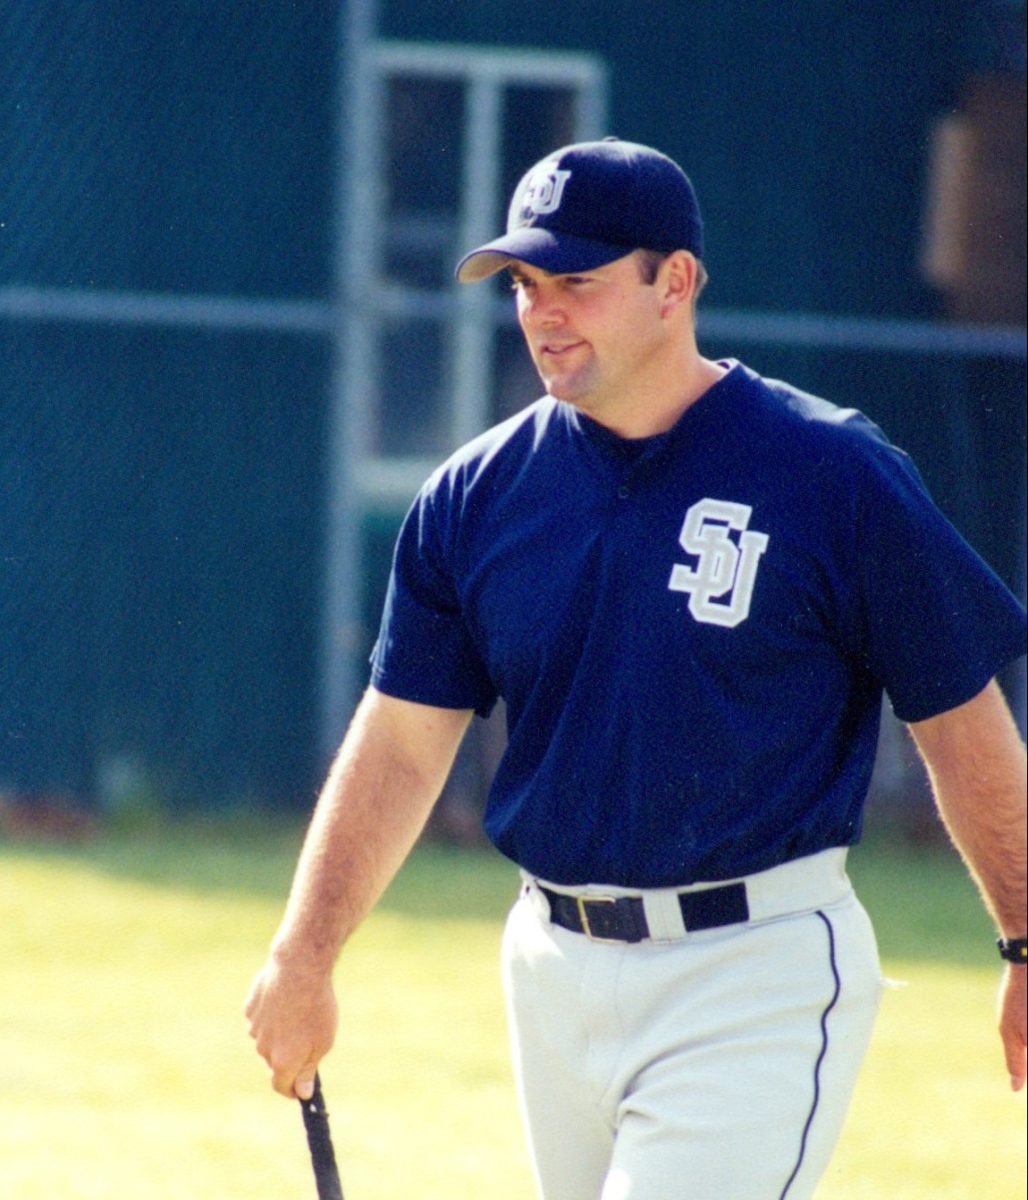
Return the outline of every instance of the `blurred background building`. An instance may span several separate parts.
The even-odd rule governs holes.
[[[606,132],[660,146],[687,167],[705,208],[710,284],[701,307],[700,346],[865,411],[913,455],[940,505],[1021,597],[1025,590],[1025,4],[1016,0],[705,2],[486,0],[245,0],[216,6],[192,0],[10,0],[0,33],[0,791],[19,797],[65,796],[87,805],[114,806],[154,792],[167,805],[307,807],[365,679],[394,533],[420,479],[461,440],[534,398],[538,388],[501,288],[456,289],[451,270],[461,251],[499,230],[512,184],[547,149]],[[478,805],[503,730],[479,726],[457,766],[448,810],[454,823]],[[906,745],[888,722],[876,788],[921,819]],[[1024,666],[1004,680],[1024,725]]]

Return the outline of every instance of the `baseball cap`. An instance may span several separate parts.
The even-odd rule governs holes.
[[[650,147],[613,138],[573,144],[552,152],[525,173],[514,192],[508,212],[506,234],[465,254],[455,272],[460,282],[483,280],[517,259],[557,275],[593,269],[638,249],[668,252],[683,248],[702,258],[702,223],[697,199],[689,178],[672,159]]]

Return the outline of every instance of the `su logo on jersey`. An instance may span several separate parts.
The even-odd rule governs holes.
[[[706,498],[692,505],[687,511],[678,541],[686,553],[699,559],[694,567],[674,564],[668,585],[669,589],[690,594],[688,610],[698,622],[733,628],[746,619],[749,613],[759,561],[770,541],[767,534],[747,529],[753,509],[745,504]],[[730,535],[734,532],[739,534],[737,541]]]

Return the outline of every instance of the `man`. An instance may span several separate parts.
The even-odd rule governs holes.
[[[880,977],[872,932],[844,872],[846,848],[858,840],[884,687],[926,759],[942,814],[978,881],[1011,958],[1025,951],[1024,751],[993,676],[1025,648],[1024,610],[930,503],[912,465],[863,417],[697,352],[694,302],[704,279],[700,214],[690,182],[673,161],[649,148],[611,139],[559,149],[525,175],[511,202],[506,235],[466,255],[457,271],[462,282],[510,269],[522,331],[548,395],[454,455],[423,487],[400,534],[371,681],[318,804],[281,927],[248,1001],[251,1031],[281,1093],[309,1096],[316,1064],[333,1043],[336,1015],[331,976],[338,950],[381,894],[423,827],[471,717],[505,698],[509,736],[484,819],[493,842],[521,866],[525,884],[505,931],[504,964],[517,1076],[540,1193],[547,1200],[797,1200],[811,1195],[835,1145],[876,1010]],[[1011,962],[1002,987],[1001,1032],[1013,1087],[1025,1082],[1025,966]]]

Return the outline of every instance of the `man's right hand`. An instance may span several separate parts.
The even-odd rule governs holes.
[[[283,1096],[308,1100],[313,1095],[315,1074],[320,1061],[333,1045],[338,1022],[338,1009],[330,975],[316,974],[282,961],[272,954],[254,979],[245,1008],[257,1050],[272,1069],[272,1087]]]
[[[390,697],[371,687],[363,697],[321,793],[301,851],[285,913],[267,960],[255,978],[245,1008],[258,1051],[271,1067],[273,1088],[284,1096],[311,1099],[317,1065],[334,1043],[339,1014],[330,976],[342,945],[373,907],[415,843],[444,784],[472,715],[472,711],[438,708]]]

